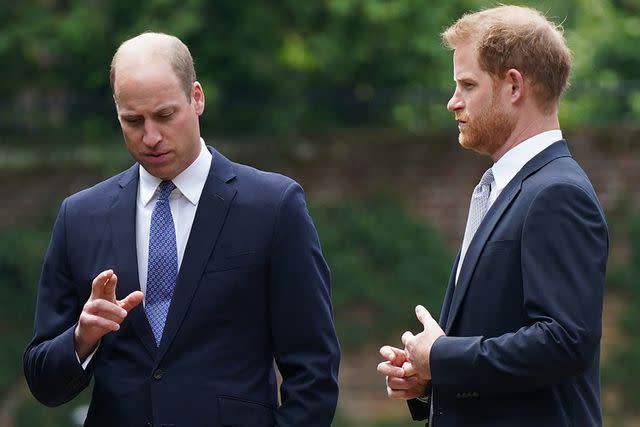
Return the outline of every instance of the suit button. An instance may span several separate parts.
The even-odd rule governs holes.
[[[152,423],[151,422],[147,422],[145,425],[145,427],[153,427]]]
[[[163,377],[164,373],[161,369],[158,369],[153,372],[153,377],[155,380],[159,380]]]

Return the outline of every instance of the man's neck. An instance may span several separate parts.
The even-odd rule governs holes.
[[[560,128],[557,113],[555,112],[552,114],[546,115],[538,114],[534,116],[529,116],[518,121],[513,131],[505,143],[495,152],[490,156],[495,164],[504,154],[522,142],[534,136],[547,131]]]

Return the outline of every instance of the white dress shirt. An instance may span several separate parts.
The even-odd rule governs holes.
[[[186,246],[202,191],[208,176],[212,161],[212,156],[201,138],[201,149],[198,157],[190,166],[172,180],[176,188],[170,195],[169,202],[176,233],[176,241],[178,260],[178,269],[180,268]],[[139,170],[139,181],[136,204],[136,240],[139,280],[141,291],[146,295],[146,287],[149,250],[149,239],[151,218],[157,197],[157,189],[162,180],[152,175],[140,165]],[[76,352],[76,358],[85,370],[98,349],[99,345],[82,363]]]
[[[492,166],[492,170],[494,177],[494,181],[491,185],[491,190],[489,198],[489,207],[493,204],[501,192],[522,168],[532,159],[555,142],[563,139],[561,130],[555,129],[538,134],[520,143],[508,151]]]
[[[563,138],[562,133],[560,129],[555,129],[538,134],[520,143],[505,153],[491,168],[494,176],[494,180],[491,184],[488,206],[488,210],[498,197],[501,192],[523,167],[527,163],[546,148]],[[459,276],[463,259],[459,260],[456,273],[456,283]]]
[[[190,166],[172,180],[176,188],[170,195],[169,202],[176,232],[176,242],[178,261],[178,269],[180,268],[200,197],[209,173],[212,161],[212,156],[201,138],[201,148],[199,156]],[[136,241],[139,282],[141,291],[146,295],[146,288],[149,251],[149,237],[151,218],[157,197],[157,189],[162,180],[152,175],[140,165],[139,172],[140,176],[136,206]]]

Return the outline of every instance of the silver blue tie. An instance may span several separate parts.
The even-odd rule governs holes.
[[[149,238],[149,252],[146,293],[145,300],[145,311],[155,338],[156,344],[159,345],[162,335],[176,283],[178,272],[178,262],[175,229],[169,203],[169,196],[176,187],[171,181],[162,181],[158,188],[159,195],[152,213]]]
[[[468,248],[489,207],[489,198],[491,190],[491,183],[495,180],[490,167],[483,175],[480,181],[474,190],[471,198],[469,211],[461,251],[457,272],[456,281],[458,276]]]

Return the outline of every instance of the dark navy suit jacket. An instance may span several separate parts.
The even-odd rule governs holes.
[[[442,309],[440,323],[447,336],[438,338],[432,348],[430,359],[432,376],[433,422],[434,427],[472,426],[503,427],[592,427],[601,426],[599,375],[599,350],[605,271],[608,252],[608,233],[603,212],[588,177],[571,157],[565,141],[558,141],[528,162],[501,193],[488,212],[469,247],[456,286],[454,282],[458,260],[455,261]],[[413,399],[409,404],[414,419],[429,419],[429,405]]]
[[[330,426],[338,396],[339,348],[333,324],[329,271],[322,255],[318,237],[306,207],[301,187],[289,178],[233,163],[211,148],[214,160],[196,212],[160,346],[156,346],[142,304],[129,313],[118,332],[105,335],[86,372],[80,366],[74,353],[73,332],[83,306],[89,296],[93,277],[111,267],[118,276],[117,293],[118,300],[139,288],[135,232],[136,201],[139,175],[137,166],[64,200],[54,227],[39,286],[34,336],[24,355],[24,374],[35,397],[51,407],[69,401],[88,385],[92,375],[95,381],[86,426],[163,426],[167,427],[228,426]],[[274,361],[283,377],[279,406]]]

